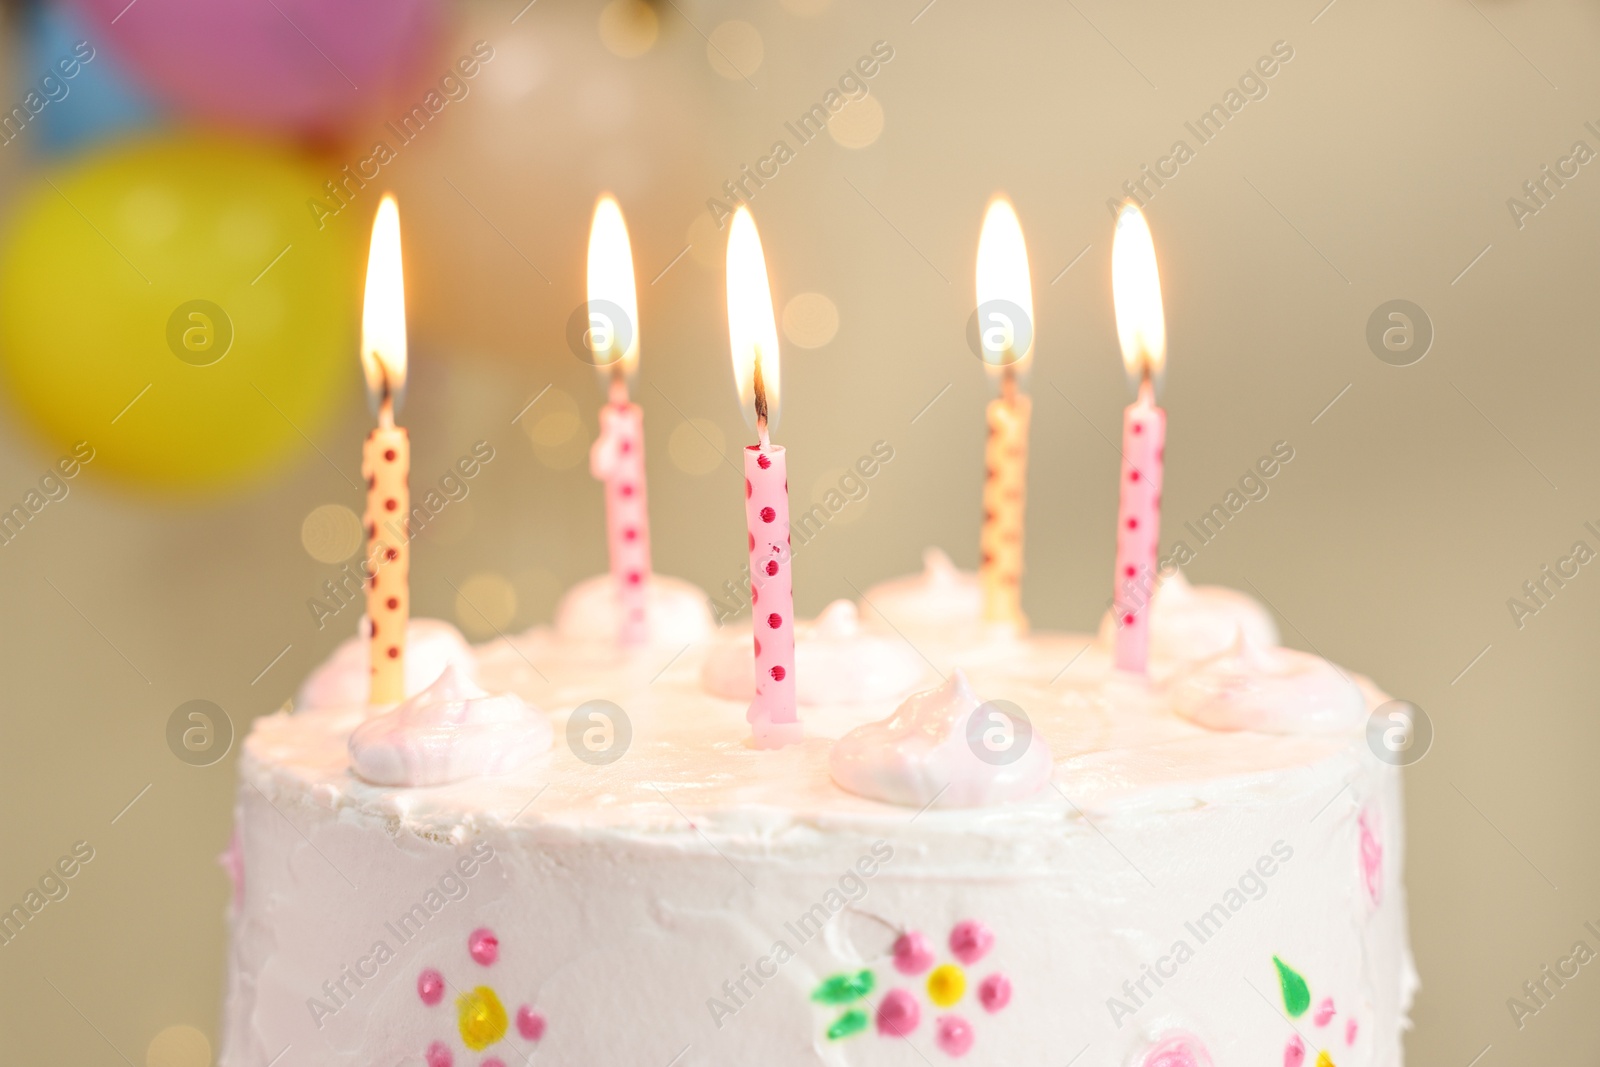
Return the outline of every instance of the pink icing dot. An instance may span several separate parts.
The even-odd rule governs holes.
[[[1358,1024],[1356,1018],[1352,1018],[1347,1021],[1345,1037],[1347,1045],[1354,1045],[1358,1034]]]
[[[777,613],[773,613],[768,616],[768,621],[769,628],[778,629],[782,624],[782,616]]]
[[[757,463],[760,468],[764,470],[770,468],[771,464],[770,458],[764,454],[760,454],[757,458]]]
[[[1335,1014],[1335,1008],[1331,997],[1327,997],[1319,1004],[1313,1015],[1313,1020],[1318,1027],[1326,1026]]]
[[[772,507],[768,506],[760,510],[759,514],[763,522],[770,523],[775,520],[776,512]]]
[[[747,499],[749,499],[753,494],[753,486],[748,478],[745,482]]]
[[[964,920],[956,925],[951,931],[949,945],[951,952],[964,964],[971,965],[981,959],[993,946],[995,939],[993,932],[985,925],[975,920]]]
[[[893,947],[894,965],[902,974],[915,975],[925,972],[934,964],[934,954],[925,936],[919,932],[912,931],[899,936]]]
[[[1284,1067],[1302,1067],[1306,1053],[1305,1045],[1299,1035],[1292,1036],[1286,1045],[1284,1053]]]
[[[991,1013],[998,1012],[1009,1004],[1012,996],[1012,984],[1004,974],[997,973],[987,976],[979,985],[979,998],[985,1009]]]
[[[437,1004],[442,1000],[444,991],[444,984],[442,976],[439,971],[430,968],[422,971],[417,980],[417,990],[422,1001],[427,1005],[432,1006]]]
[[[775,576],[779,570],[779,563],[775,560],[769,560],[765,566],[765,570],[768,576]]]
[[[770,674],[773,679],[777,681],[782,681],[786,676],[786,671],[784,667],[780,665],[775,665],[770,670]]]
[[[953,1057],[963,1056],[971,1049],[974,1041],[974,1034],[971,1025],[964,1019],[958,1016],[942,1016],[937,1022],[936,1039],[941,1050]]]
[[[886,994],[878,1008],[876,1022],[879,1035],[905,1037],[915,1030],[920,1020],[920,1005],[910,993],[902,989],[893,989]]]
[[[1167,1037],[1149,1050],[1141,1063],[1141,1067],[1212,1067],[1213,1062],[1204,1044],[1192,1034],[1179,1033]]]
[[[447,1046],[442,1041],[435,1041],[426,1049],[425,1058],[428,1067],[453,1067],[453,1055]]]
[[[489,928],[480,928],[470,933],[468,943],[469,953],[474,960],[481,965],[486,966],[492,965],[498,959],[499,947],[498,939]]]
[[[536,1012],[528,1005],[522,1005],[518,1010],[516,1016],[516,1024],[519,1032],[526,1040],[537,1041],[541,1039],[546,1027],[546,1020],[542,1015]]]
[[[1361,859],[1365,885],[1374,907],[1381,903],[1383,883],[1383,850],[1376,824],[1376,816],[1370,812],[1363,812],[1359,817]]]

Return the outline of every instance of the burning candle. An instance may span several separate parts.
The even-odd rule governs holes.
[[[1166,338],[1159,274],[1150,230],[1139,208],[1130,202],[1123,207],[1116,222],[1112,268],[1115,315],[1121,351],[1130,378],[1137,383],[1137,400],[1125,409],[1113,608],[1116,621],[1115,662],[1120,669],[1144,673],[1148,667],[1148,612],[1157,579],[1157,561],[1166,420],[1165,412],[1155,404],[1155,388],[1165,366]]]
[[[984,518],[980,536],[980,573],[985,619],[1023,627],[1027,624],[1020,605],[1026,469],[1031,402],[1018,386],[1031,361],[1034,337],[1031,283],[1026,248],[1019,222],[1010,202],[998,195],[988,205],[979,241],[976,271],[977,316],[980,354],[990,375],[998,380],[1000,395],[987,404],[986,476],[983,491]]]
[[[405,428],[396,426],[393,418],[404,397],[407,368],[407,345],[399,219],[396,200],[387,193],[379,205],[372,231],[363,308],[361,358],[367,389],[378,423],[364,443],[362,469],[368,485],[365,520],[368,541],[366,611],[370,628],[370,704],[386,704],[404,701],[406,632],[409,618],[409,440]]]
[[[769,442],[769,414],[776,413],[780,394],[779,351],[771,293],[759,234],[747,208],[740,205],[732,220],[727,249],[726,278],[730,342],[737,388],[743,409],[753,411],[758,443],[745,448],[744,467],[756,694],[747,714],[757,748],[776,748],[802,739],[803,733],[797,714],[794,668],[794,619],[785,449]]]
[[[639,646],[649,642],[648,591],[652,574],[646,494],[642,409],[629,399],[629,383],[637,369],[639,354],[637,300],[630,242],[620,208],[610,195],[604,195],[596,206],[589,240],[587,282],[589,325],[587,338],[594,361],[608,384],[608,401],[600,412],[600,433],[591,450],[591,473],[604,483],[610,568],[618,603],[620,626],[617,638],[623,646]]]

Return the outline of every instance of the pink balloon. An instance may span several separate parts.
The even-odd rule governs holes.
[[[76,0],[97,47],[103,41],[157,94],[186,115],[220,124],[327,139],[385,118],[418,95],[422,83],[446,73],[437,43],[445,20],[441,0],[133,0]]]

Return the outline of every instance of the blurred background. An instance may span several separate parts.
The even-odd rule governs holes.
[[[601,489],[585,462],[602,390],[565,335],[584,298],[584,249],[595,196],[611,189],[627,214],[637,267],[656,567],[722,595],[745,563],[738,473],[722,458],[747,436],[729,375],[719,218],[745,168],[777,174],[745,186],[762,230],[784,341],[784,417],[797,511],[818,500],[879,440],[895,457],[807,548],[796,576],[801,611],[917,567],[928,544],[976,566],[986,376],[965,342],[979,222],[992,192],[1011,195],[1028,239],[1038,317],[1024,607],[1038,627],[1091,629],[1108,600],[1124,380],[1111,312],[1109,202],[1138,191],[1156,236],[1170,331],[1166,529],[1171,543],[1280,441],[1295,458],[1191,563],[1190,579],[1250,590],[1278,612],[1287,641],[1354,667],[1428,712],[1435,734],[1428,757],[1408,768],[1407,876],[1421,988],[1408,1045],[1413,1064],[1579,1062],[1600,1039],[1600,978],[1582,974],[1518,1029],[1505,1002],[1600,923],[1595,642],[1600,576],[1544,577],[1580,541],[1600,552],[1595,289],[1600,263],[1600,8],[1571,0],[1302,0],[1195,6],[1157,2],[470,0],[78,0],[7,7],[0,143],[0,529],[0,902],[9,907],[80,840],[95,857],[0,955],[0,1059],[7,1063],[210,1065],[223,993],[227,881],[214,859],[229,837],[237,746],[206,767],[175,758],[165,730],[175,707],[198,698],[224,707],[237,738],[355,629],[347,613],[319,628],[307,604],[360,548],[359,444],[370,425],[356,354],[365,237],[383,189],[401,202],[412,348],[409,425],[416,493],[483,440],[495,457],[414,544],[414,612],[451,620],[476,640],[547,621],[563,588],[606,567]],[[840,94],[826,132],[803,140],[789,124]]]

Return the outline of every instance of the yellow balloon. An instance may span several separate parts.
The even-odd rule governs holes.
[[[96,451],[88,470],[159,490],[186,494],[218,490],[260,477],[316,436],[342,391],[358,380],[355,328],[360,283],[354,210],[319,228],[307,201],[321,195],[326,176],[312,162],[282,150],[227,140],[181,136],[120,145],[43,179],[22,199],[0,257],[0,363],[15,405],[64,453],[83,440]]]

